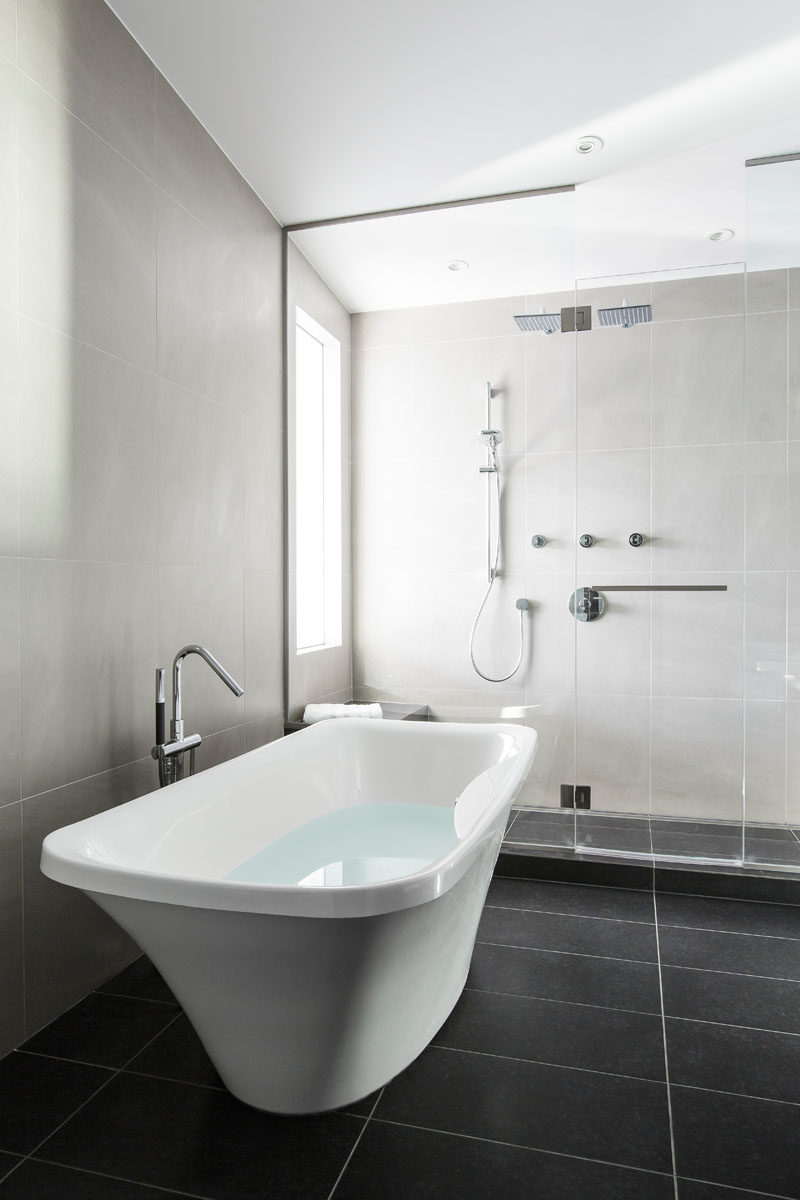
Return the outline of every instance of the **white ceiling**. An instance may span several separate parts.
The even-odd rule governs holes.
[[[572,279],[744,259],[745,158],[800,150],[800,3],[789,0],[679,0],[659,6],[647,0],[573,0],[567,6],[541,0],[402,0],[392,5],[373,0],[108,0],[111,6],[281,223],[569,183],[581,184],[576,195],[515,202],[495,225],[500,244],[488,237],[489,213],[474,207],[428,218],[402,218],[301,235],[303,249],[352,311],[469,298],[479,288],[485,295],[518,294],[566,284]],[[582,159],[573,152],[574,141],[587,132],[604,137],[604,151]],[[555,201],[576,211],[575,236],[551,239],[552,223],[564,224]],[[713,244],[703,234],[724,224],[738,231],[734,242]],[[516,259],[529,265],[528,276],[508,274],[515,259],[510,233],[522,238]],[[447,272],[452,258],[470,261],[470,272]]]

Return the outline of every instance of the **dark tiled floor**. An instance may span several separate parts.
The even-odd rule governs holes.
[[[645,816],[628,817],[609,813],[553,808],[513,810],[505,841],[506,848],[529,845],[567,848],[577,844],[584,853],[605,852],[623,856],[660,856],[669,858],[717,860],[731,862],[742,861],[742,827],[728,822],[649,818]],[[800,867],[800,831],[785,827],[758,825],[749,822],[745,828],[744,863]]]
[[[497,876],[491,886],[465,994],[429,1049],[380,1092],[344,1111],[306,1118],[281,1118],[247,1108],[228,1095],[174,998],[145,959],[139,961],[0,1062],[0,1200],[157,1200],[165,1195],[209,1200],[486,1200],[733,1200],[800,1196],[800,906]]]

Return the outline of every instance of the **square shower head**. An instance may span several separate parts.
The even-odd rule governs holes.
[[[652,309],[650,304],[632,305],[623,304],[621,307],[602,309],[597,310],[600,326],[615,326],[628,327],[634,324],[652,322]]]
[[[558,313],[544,313],[515,315],[514,319],[522,331],[551,333],[561,331],[561,312]]]

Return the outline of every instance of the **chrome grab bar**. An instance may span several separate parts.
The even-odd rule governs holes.
[[[699,584],[696,585],[590,585],[591,591],[604,592],[642,592],[665,591],[696,592],[715,591],[728,591],[727,585],[719,585]]]

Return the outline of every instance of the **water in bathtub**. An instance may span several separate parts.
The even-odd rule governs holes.
[[[411,804],[385,803],[356,805],[325,814],[287,833],[250,856],[225,876],[228,880],[253,883],[332,887],[363,885],[406,876],[422,869],[442,855],[456,840],[452,807]]]

